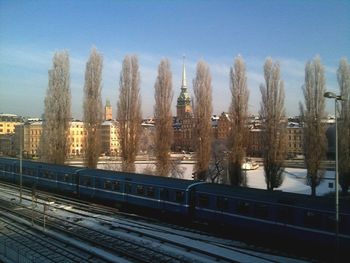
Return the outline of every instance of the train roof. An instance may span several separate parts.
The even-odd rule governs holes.
[[[63,173],[72,173],[82,168],[79,167],[71,166],[55,164],[51,164],[37,161],[33,160],[29,160],[23,159],[23,166],[31,167],[36,168],[48,168],[52,170],[59,171]],[[0,157],[1,163],[14,164],[19,165],[20,159],[16,158],[14,158]]]

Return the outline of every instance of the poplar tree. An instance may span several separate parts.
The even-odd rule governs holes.
[[[340,116],[338,120],[338,135],[339,167],[339,179],[343,194],[347,194],[350,184],[350,67],[348,61],[344,58],[340,60],[339,67],[337,71],[337,78],[340,89],[340,93],[342,98],[341,105]]]
[[[229,168],[230,184],[239,186],[246,185],[246,177],[244,173],[242,173],[242,166],[246,152],[248,130],[247,125],[249,92],[247,86],[247,81],[245,63],[242,57],[240,56],[235,58],[234,65],[230,70],[230,88],[232,96],[230,110],[231,126],[229,144],[230,153],[229,160]]]
[[[209,70],[209,66],[203,61],[199,61],[197,64],[196,75],[195,79],[193,81],[193,85],[195,97],[194,110],[195,132],[195,137],[194,137],[197,156],[197,162],[195,167],[195,171],[196,179],[202,180],[206,180],[208,172],[209,165],[211,154],[212,130],[211,120],[212,112],[212,92],[211,75]]]
[[[103,113],[101,93],[102,85],[101,86],[102,79],[102,75],[103,59],[102,55],[98,52],[96,48],[92,48],[88,62],[86,64],[85,78],[84,93],[84,101],[83,105],[84,113],[84,124],[87,134],[85,141],[85,148],[84,163],[86,167],[92,168],[96,168],[101,150],[101,141],[100,128],[103,118]]]
[[[156,123],[155,137],[155,141],[156,167],[156,174],[163,176],[168,176],[171,168],[170,157],[169,153],[170,153],[173,135],[172,126],[172,118],[171,105],[173,97],[172,84],[172,75],[169,61],[166,59],[162,59],[160,63],[158,69],[158,74],[155,85],[155,98],[154,115]]]
[[[311,195],[316,196],[316,188],[322,180],[324,175],[324,170],[321,165],[321,161],[326,158],[326,144],[325,125],[321,122],[325,117],[325,100],[324,95],[326,88],[324,70],[320,57],[317,56],[306,64],[305,69],[305,83],[302,87],[304,98],[304,105],[300,103],[300,111],[303,125],[304,143],[304,147],[303,147],[307,172],[307,183],[311,188]]]
[[[45,162],[56,164],[64,164],[69,150],[68,137],[71,113],[70,75],[69,70],[69,55],[67,51],[63,51],[54,53],[52,69],[50,69],[48,74],[49,78],[48,88],[46,94],[42,137],[40,147],[41,158]]]
[[[117,120],[119,124],[119,140],[121,149],[122,165],[122,171],[135,172],[135,161],[138,149],[138,145],[141,132],[141,123],[142,119],[141,108],[140,85],[140,76],[137,56],[133,55],[131,56],[126,56],[123,62],[120,78],[119,89],[119,99],[117,105]]]
[[[263,143],[263,161],[264,165],[265,179],[267,186],[267,190],[272,190],[280,186],[284,180],[283,173],[284,169],[283,164],[286,154],[285,136],[286,136],[285,110],[284,105],[284,86],[283,82],[280,78],[280,67],[278,63],[273,63],[272,59],[268,58],[264,65],[264,72],[265,84],[260,86],[262,97],[260,116],[263,121],[262,141]]]

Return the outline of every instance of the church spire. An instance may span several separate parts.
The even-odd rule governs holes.
[[[185,56],[183,56],[183,61],[182,76],[181,91],[179,96],[177,100],[177,116],[179,119],[183,119],[185,115],[185,113],[190,113],[192,112],[191,105],[191,98],[188,92],[187,85],[186,75],[185,60]]]
[[[185,56],[183,56],[183,63],[182,78],[182,84],[181,88],[184,89],[188,88],[187,87],[186,73],[185,64]]]

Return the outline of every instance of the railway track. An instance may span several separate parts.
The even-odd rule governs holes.
[[[0,254],[3,254],[5,258],[14,262],[82,262],[88,260],[91,262],[98,263],[109,262],[102,259],[97,255],[88,252],[56,238],[36,230],[20,220],[17,220],[2,209],[0,211],[0,231],[1,229],[0,241],[1,247]]]
[[[46,215],[48,218],[46,225],[52,231],[63,233],[75,239],[93,246],[111,254],[115,254],[131,261],[138,262],[211,262],[216,261],[225,262],[300,262],[300,261],[276,255],[269,255],[253,249],[248,249],[241,244],[212,238],[198,231],[193,231],[189,232],[189,229],[178,227],[167,227],[163,225],[157,225],[144,218],[136,216],[129,217],[113,209],[70,200],[65,201],[61,198],[55,197],[55,203],[50,203],[50,208]],[[42,193],[39,193],[40,198],[37,202],[37,209],[35,212],[36,224],[44,225],[40,218],[44,218],[42,205],[43,206],[49,202],[40,199],[49,200],[48,196]],[[16,216],[25,216],[29,221],[33,216],[32,212],[27,209],[20,209],[21,215]],[[25,202],[30,202],[31,198],[25,195],[23,195]],[[13,195],[13,191],[19,191],[14,188],[5,190]],[[60,210],[59,214],[56,210]]]

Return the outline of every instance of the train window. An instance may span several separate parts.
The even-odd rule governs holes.
[[[335,229],[336,224],[334,223],[336,223],[335,216],[333,215],[327,215],[326,218],[326,222],[325,226],[327,230],[332,231],[336,230]]]
[[[117,181],[115,181],[114,184],[114,190],[119,191],[120,189],[120,183]]]
[[[184,202],[184,192],[182,191],[176,191],[175,199],[177,201],[175,202],[182,203]]]
[[[104,183],[104,189],[111,189],[112,188],[112,184],[111,181],[107,180],[105,180]]]
[[[148,187],[147,190],[147,196],[150,197],[154,197],[155,193],[154,188],[152,187]]]
[[[138,185],[137,186],[136,191],[137,195],[144,195],[145,194],[145,190],[144,186]]]
[[[306,211],[304,215],[304,223],[306,226],[319,228],[321,226],[322,222],[322,216],[319,214],[315,212],[311,211]]]
[[[130,183],[126,183],[125,186],[125,193],[131,193],[132,191],[132,184]]]
[[[63,178],[64,182],[70,182],[71,180],[71,179],[70,175],[66,174],[65,173]]]
[[[82,185],[89,186],[91,186],[91,179],[88,177],[83,177],[82,180]]]
[[[209,196],[203,194],[199,194],[198,201],[198,205],[201,207],[208,207],[209,203]]]
[[[258,204],[255,204],[254,214],[256,217],[263,218],[267,218],[268,216],[268,206],[266,204],[262,204],[256,203]]]
[[[34,173],[35,172],[31,169],[25,168],[23,170],[23,174],[30,175],[31,177]]]
[[[277,220],[284,223],[293,223],[293,209],[291,207],[287,207],[281,206],[282,207],[278,207],[277,212]]]
[[[43,178],[48,178],[48,171],[43,171]]]
[[[249,209],[250,205],[248,202],[244,201],[238,201],[237,204],[237,213],[243,214],[247,214],[249,213]]]
[[[160,191],[160,198],[163,200],[169,200],[169,193],[168,189],[161,188]]]
[[[228,202],[228,198],[222,197],[217,197],[217,208],[220,210],[227,211],[229,206]]]

